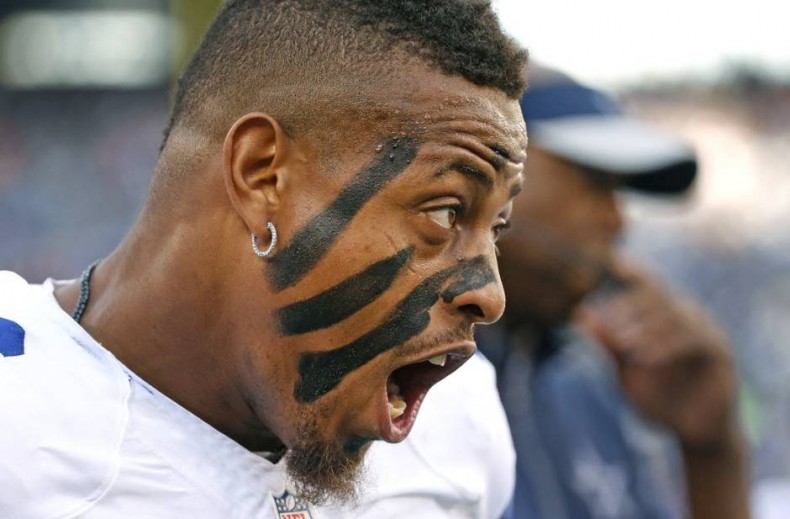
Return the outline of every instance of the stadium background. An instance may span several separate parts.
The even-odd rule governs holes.
[[[217,8],[218,0],[5,0],[0,6],[0,269],[15,270],[32,281],[75,277],[90,261],[107,254],[120,238],[141,206],[166,120],[171,84]],[[607,60],[605,47],[596,57],[594,41],[579,46],[571,33],[562,38],[571,51],[556,50],[548,39],[533,46],[527,29],[517,34],[538,59],[553,56],[573,74],[566,56],[591,53],[577,71],[586,79],[615,93],[631,112],[687,137],[698,149],[702,169],[698,186],[688,200],[657,202],[626,194],[625,198],[632,224],[623,245],[628,254],[642,259],[675,286],[703,300],[731,334],[742,379],[742,412],[753,449],[753,480],[790,479],[790,232],[790,54],[768,64],[753,57],[723,56],[699,74],[700,67],[649,68],[638,55],[629,75],[629,60]],[[718,24],[715,8],[695,23],[701,28]],[[589,25],[615,23],[609,13],[602,12]],[[525,11],[542,4],[529,1],[518,4]],[[610,75],[596,75],[595,58]],[[546,19],[558,29],[564,30],[561,20]],[[500,0],[503,14],[514,6]],[[618,27],[632,22],[621,15]]]

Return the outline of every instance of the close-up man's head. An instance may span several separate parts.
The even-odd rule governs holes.
[[[202,246],[221,256],[222,288],[235,303],[222,311],[232,323],[222,368],[233,373],[256,420],[249,428],[270,430],[288,449],[288,468],[299,492],[316,502],[353,496],[364,450],[371,440],[400,441],[407,436],[428,388],[460,366],[474,351],[473,326],[498,320],[505,302],[495,257],[495,241],[509,220],[512,199],[520,190],[527,137],[517,101],[524,87],[525,52],[503,34],[488,1],[289,1],[231,0],[225,5],[181,78],[149,200],[149,211],[191,219],[188,225],[217,228]],[[272,255],[261,259],[250,251],[250,240],[264,248],[274,243]]]
[[[682,141],[625,115],[611,98],[602,92],[584,86],[558,71],[533,65],[529,73],[530,85],[520,101],[530,138],[523,193],[515,204],[512,217],[513,229],[501,242],[500,269],[508,299],[506,322],[511,326],[531,325],[552,326],[567,320],[576,306],[609,276],[609,266],[615,246],[624,226],[622,210],[618,197],[620,189],[634,190],[650,195],[678,195],[687,191],[697,174],[694,151]]]

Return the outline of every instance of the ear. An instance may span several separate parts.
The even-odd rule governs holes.
[[[258,235],[265,235],[267,221],[271,221],[279,206],[285,183],[282,165],[286,160],[290,142],[281,126],[269,115],[261,113],[249,113],[238,119],[227,133],[223,148],[223,173],[226,190],[230,200],[236,211],[250,230]]]

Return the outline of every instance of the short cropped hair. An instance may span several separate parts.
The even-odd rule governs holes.
[[[261,110],[275,116],[288,132],[293,132],[310,125],[321,125],[321,111],[334,109],[322,89],[332,85],[345,85],[347,90],[394,73],[396,60],[415,59],[444,74],[460,76],[477,85],[498,89],[514,100],[519,98],[525,86],[526,51],[502,31],[489,1],[477,0],[228,0],[221,9],[178,82],[169,124],[165,132],[165,142],[173,129],[183,124],[212,135],[224,133],[237,118],[250,111]],[[305,110],[305,105],[311,103],[313,109]]]

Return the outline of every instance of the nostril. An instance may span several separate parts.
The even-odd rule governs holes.
[[[469,314],[479,318],[484,318],[485,315],[481,307],[476,304],[466,304],[459,307],[459,310],[467,314]]]

